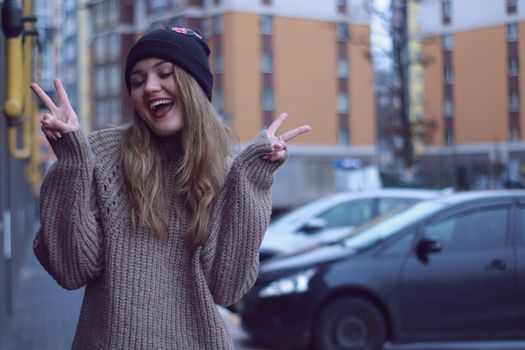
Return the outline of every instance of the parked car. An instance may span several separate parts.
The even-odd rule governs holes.
[[[386,340],[391,342],[525,339],[525,191],[519,190],[461,193],[420,202],[381,217],[355,229],[350,235],[339,240],[319,244],[309,250],[271,259],[261,264],[260,273],[255,285],[241,300],[239,305],[243,328],[254,337],[274,341],[281,346],[289,348],[311,345],[315,349],[380,350]]]
[[[333,240],[348,232],[352,228],[391,210],[420,200],[433,198],[441,194],[442,191],[414,189],[383,189],[371,191],[350,192],[328,195],[296,209],[278,218],[270,224],[261,245],[260,254],[261,262],[271,257],[320,242]]]

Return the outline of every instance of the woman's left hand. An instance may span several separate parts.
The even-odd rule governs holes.
[[[270,139],[274,152],[273,156],[264,156],[263,159],[270,161],[275,161],[286,158],[286,142],[302,134],[310,131],[311,127],[308,125],[303,125],[297,128],[288,131],[284,133],[278,137],[276,133],[282,123],[288,116],[286,113],[282,113],[267,129],[267,137]]]

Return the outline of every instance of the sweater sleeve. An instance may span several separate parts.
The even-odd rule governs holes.
[[[101,230],[97,205],[94,188],[94,158],[87,139],[82,130],[63,134],[62,139],[50,142],[57,156],[57,160],[44,179],[41,190],[40,199],[40,206],[41,226],[33,242],[33,248],[36,256],[42,265],[61,286],[67,289],[76,289],[81,287],[101,273],[103,266],[103,254]]]
[[[270,189],[273,179],[273,172],[282,164],[283,160],[273,162],[262,159],[263,155],[273,155],[273,149],[264,131],[236,157],[232,164],[224,185],[219,194],[213,215],[210,235],[201,248],[200,258],[209,289],[213,296],[215,303],[223,305],[230,305],[234,303],[254,285],[257,276],[259,264],[259,248],[271,216],[271,196]]]

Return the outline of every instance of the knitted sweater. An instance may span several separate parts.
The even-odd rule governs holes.
[[[51,143],[58,159],[44,179],[40,196],[41,227],[34,240],[34,251],[41,264],[61,286],[67,289],[75,289],[85,286],[85,292],[73,345],[73,349],[206,349],[233,349],[233,344],[226,326],[215,304],[228,305],[237,301],[254,284],[258,271],[258,250],[270,217],[271,209],[270,189],[274,171],[282,162],[271,162],[261,159],[265,155],[274,153],[268,138],[262,133],[235,158],[215,203],[209,236],[193,253],[185,248],[183,236],[189,222],[189,215],[177,193],[170,189],[177,162],[169,159],[166,164],[165,198],[167,208],[166,221],[169,227],[168,241],[159,240],[145,228],[133,228],[130,211],[130,205],[120,168],[122,129],[108,129],[92,133],[88,139],[82,131],[65,133],[61,139]]]

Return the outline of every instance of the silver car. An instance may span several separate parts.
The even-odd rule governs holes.
[[[325,241],[332,241],[349,232],[353,227],[361,224],[377,216],[388,212],[401,206],[418,201],[437,197],[447,191],[414,189],[381,189],[370,191],[339,193],[325,196],[283,215],[270,224],[263,240],[260,251],[260,259],[264,260],[274,256],[307,247]]]

